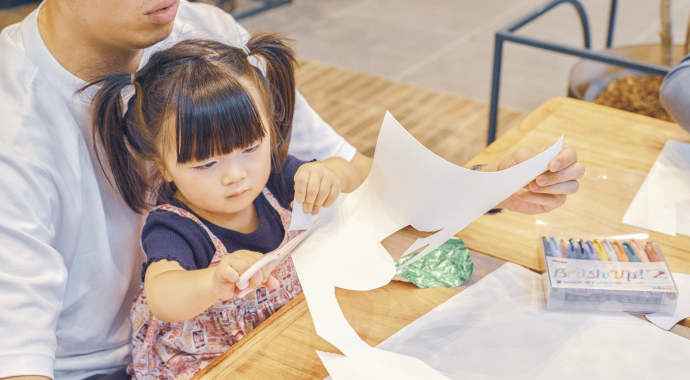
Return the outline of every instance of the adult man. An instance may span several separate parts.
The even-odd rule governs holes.
[[[0,363],[0,377],[25,376],[38,378],[77,379],[120,371],[130,360],[130,328],[128,312],[136,290],[143,260],[139,240],[142,216],[131,212],[99,168],[90,126],[90,99],[84,94],[74,95],[90,79],[112,69],[134,72],[145,63],[152,52],[187,38],[208,38],[243,47],[248,38],[246,31],[228,15],[214,7],[175,0],[47,0],[21,23],[6,28],[0,36],[0,190]],[[303,159],[324,158],[336,155],[352,160],[362,177],[367,175],[372,161],[361,155],[319,118],[302,97],[298,95],[290,152]],[[572,149],[567,149],[550,164],[553,172],[540,176],[545,180],[505,202],[507,208],[524,212],[543,212],[559,206],[567,195],[577,190],[577,181],[583,170]],[[485,168],[497,170],[514,165],[534,155],[536,151],[522,150],[502,162]]]

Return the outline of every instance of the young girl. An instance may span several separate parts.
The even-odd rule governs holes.
[[[275,35],[260,35],[252,38],[243,49],[210,41],[194,40],[181,42],[169,49],[155,54],[137,74],[115,74],[93,83],[102,87],[94,99],[94,138],[101,144],[116,186],[130,208],[141,213],[150,209],[142,231],[142,245],[147,257],[142,274],[144,282],[132,307],[133,343],[133,370],[136,378],[189,378],[302,291],[292,261],[287,259],[273,268],[265,268],[251,278],[250,287],[257,288],[242,299],[235,296],[235,285],[241,274],[260,258],[295,236],[286,232],[291,216],[291,201],[295,198],[304,204],[304,211],[316,214],[320,207],[329,207],[342,191],[349,192],[359,186],[359,178],[350,163],[340,158],[308,163],[287,155],[295,97],[293,53],[282,38]],[[135,90],[124,112],[121,94],[131,83]],[[262,69],[249,64],[254,59]]]

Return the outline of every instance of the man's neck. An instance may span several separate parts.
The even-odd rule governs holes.
[[[143,55],[143,49],[128,50],[106,45],[92,39],[89,33],[81,30],[69,20],[64,9],[60,9],[61,3],[48,1],[43,4],[38,15],[38,28],[41,36],[47,48],[61,66],[80,79],[90,82],[99,77],[110,74],[113,70],[131,73],[136,72]]]

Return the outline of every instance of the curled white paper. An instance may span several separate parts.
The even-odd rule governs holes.
[[[447,162],[427,149],[410,135],[390,114],[386,113],[378,139],[372,171],[362,185],[354,193],[341,195],[329,212],[317,215],[323,219],[322,226],[295,250],[292,257],[318,334],[339,349],[346,357],[319,354],[334,380],[361,379],[361,368],[371,368],[370,373],[380,373],[379,368],[390,368],[390,373],[401,374],[395,379],[435,379],[444,377],[422,362],[390,353],[379,353],[360,339],[344,317],[335,296],[335,287],[364,291],[386,285],[395,274],[396,268],[392,258],[379,242],[409,224],[420,231],[437,231],[428,237],[416,241],[408,252],[427,245],[410,263],[426,254],[446,241],[477,218],[526,185],[546,170],[548,164],[562,148],[562,138],[548,150],[519,165],[503,171],[490,173],[472,171]],[[304,221],[310,218],[302,214],[301,207],[294,207],[293,218]],[[372,359],[377,363],[374,372]]]

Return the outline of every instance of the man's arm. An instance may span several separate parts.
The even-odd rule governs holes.
[[[28,375],[52,377],[57,343],[56,331],[57,321],[61,312],[67,277],[67,272],[63,258],[52,245],[58,238],[59,231],[66,235],[69,231],[64,231],[53,222],[54,207],[60,200],[50,175],[43,167],[12,152],[0,150],[0,239],[0,325],[0,378],[21,375]]]
[[[313,110],[304,97],[297,90],[296,97],[293,124],[289,153],[294,156],[304,161],[310,161],[314,159],[321,161],[334,156],[343,158],[351,162],[358,151],[341,136]]]
[[[690,132],[690,55],[682,59],[681,63],[668,73],[665,78],[661,88],[660,95],[661,103],[681,127]]]

